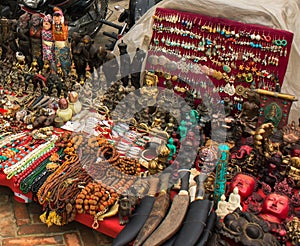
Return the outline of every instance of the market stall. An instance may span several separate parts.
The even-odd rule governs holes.
[[[300,221],[299,173],[300,127],[295,121],[289,121],[290,111],[297,100],[296,96],[282,92],[287,82],[298,33],[263,25],[258,21],[250,23],[226,18],[226,8],[222,18],[197,11],[194,3],[179,10],[180,4],[168,8],[168,0],[148,12],[117,46],[120,57],[93,42],[90,36],[76,33],[69,39],[62,12],[55,7],[53,16],[42,16],[43,27],[35,21],[39,16],[26,14],[16,21],[1,19],[1,31],[8,37],[2,45],[0,88],[1,127],[0,132],[0,184],[10,187],[20,202],[38,202],[44,209],[39,219],[49,226],[55,224],[61,226],[75,220],[115,238],[113,245],[159,245],[166,243],[177,245],[200,245],[299,244]],[[13,40],[18,47],[27,36],[31,53],[14,52]],[[145,31],[144,35],[135,33],[142,25]],[[42,35],[36,39],[37,31]],[[55,23],[51,29],[52,18]]]

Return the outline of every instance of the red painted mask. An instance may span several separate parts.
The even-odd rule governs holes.
[[[268,214],[274,216],[279,219],[282,220],[286,219],[288,215],[289,209],[289,200],[287,196],[275,193],[271,193],[265,198],[262,209],[262,213],[264,214]]]
[[[242,200],[244,200],[250,196],[253,192],[255,187],[255,180],[253,177],[243,174],[237,174],[232,181],[230,185],[230,192],[232,192],[234,188],[234,187],[238,187],[239,191],[239,195],[240,195]]]

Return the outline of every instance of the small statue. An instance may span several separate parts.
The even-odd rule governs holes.
[[[144,79],[145,81],[145,85],[141,88],[140,89],[141,96],[138,100],[139,104],[146,107],[147,106],[149,106],[150,107],[155,105],[157,96],[158,96],[158,92],[159,92],[157,87],[158,81],[158,76],[152,73],[148,72],[147,72]]]
[[[129,80],[129,75],[131,72],[130,65],[131,67],[131,60],[129,55],[127,51],[127,44],[124,43],[122,39],[121,43],[118,44],[118,46],[120,53],[120,68],[121,80],[123,84],[124,87],[128,86]]]
[[[105,76],[106,82],[108,87],[111,86],[112,83],[117,81],[117,77],[119,70],[119,64],[115,56],[112,52],[106,51],[104,51],[105,57],[103,61],[102,70]],[[100,56],[101,54],[100,49],[99,52],[98,51],[97,56]]]
[[[292,243],[294,245],[300,245],[300,222],[298,217],[297,219],[296,215],[292,220],[287,223],[288,231],[287,230],[287,235],[289,239]]]
[[[24,13],[19,17],[17,29],[17,33],[19,50],[25,57],[28,64],[31,64],[32,61],[31,56],[31,51],[30,40],[29,29],[30,29],[29,25],[30,17],[28,13]]]
[[[135,204],[135,199],[127,194],[122,194],[119,199],[119,206],[118,210],[119,220],[120,225],[123,225],[128,223],[132,213],[132,209]]]
[[[237,193],[239,192],[238,187],[235,187],[229,197],[228,204],[228,209],[231,213],[232,212],[236,209],[239,208],[241,211],[242,209],[242,208],[240,204],[241,203],[241,199],[239,194]]]
[[[58,76],[56,71],[53,69],[52,69],[49,76],[48,75],[46,82],[47,80],[47,84],[49,91],[48,89],[48,94],[51,95],[53,89],[55,84],[56,90],[57,88],[58,97],[60,97],[62,90],[63,86],[62,85],[62,79]]]
[[[180,142],[184,141],[182,140],[185,139],[186,136],[188,131],[187,132],[186,122],[183,120],[182,120],[178,128],[179,133],[180,137]]]
[[[83,53],[84,44],[82,41],[82,37],[78,32],[74,32],[72,33],[71,44],[72,58],[73,60],[77,75],[76,75],[78,79],[78,76],[81,77],[85,75],[86,61],[86,60]],[[72,72],[72,67],[71,69],[71,74]]]
[[[45,60],[42,62],[44,62],[42,70],[39,72],[41,75],[47,79],[51,72],[51,68],[49,60]]]
[[[30,33],[31,48],[32,56],[32,60],[35,58],[38,64],[38,69],[42,68],[42,52],[41,37],[42,29],[41,22],[42,18],[41,18],[40,14],[33,14],[31,17],[31,24],[29,33]]]
[[[16,23],[17,24],[15,20],[10,20],[3,17],[0,21],[0,41],[2,50],[1,59],[5,60],[6,61],[11,65],[15,60],[15,55],[18,50],[17,39],[16,28],[17,30]]]
[[[217,216],[218,216],[222,219],[229,213],[230,213],[228,209],[228,202],[226,200],[226,196],[223,194],[221,197],[219,202],[218,203],[216,211]]]
[[[242,110],[238,117],[243,127],[243,133],[247,136],[251,135],[254,130],[255,132],[256,126],[257,120],[258,120],[260,105],[260,101],[258,93],[257,93],[253,91],[250,91],[246,94],[248,94],[248,101],[245,101],[242,106]]]
[[[167,132],[169,136],[171,136],[175,129],[176,125],[176,119],[172,116],[170,116],[167,124],[166,125],[165,131]]]
[[[142,65],[146,55],[146,53],[145,51],[140,49],[141,48],[136,48],[136,52],[132,60],[131,67],[131,82],[135,89],[139,89],[141,85],[140,84],[140,80]]]
[[[83,44],[82,51],[83,57],[85,60],[85,67],[88,65],[90,69],[91,74],[97,78],[98,76],[98,75],[97,71],[93,70],[96,68],[96,69],[98,68],[97,53],[98,47],[94,42],[94,41],[89,35],[85,35],[82,39],[81,41]],[[97,74],[97,75],[93,73],[96,72]]]
[[[172,137],[170,137],[167,144],[168,149],[169,147],[170,153],[168,157],[168,161],[170,161],[176,153],[176,146],[174,145],[174,141]]]
[[[19,75],[21,72],[22,76],[25,71],[26,59],[25,55],[22,55],[24,54],[20,52],[16,52],[16,60],[17,58],[16,68],[18,69]]]
[[[55,42],[55,51],[56,63],[60,63],[64,72],[66,75],[70,72],[71,64],[71,60],[69,44],[68,39],[68,26],[65,24],[64,17],[62,10],[57,7],[54,7],[53,12],[54,10],[53,17],[53,22],[52,28],[53,38]]]
[[[95,54],[92,54],[93,60],[93,64],[95,68],[97,71],[97,75],[100,76],[100,71],[99,71],[101,66],[103,65],[107,58],[106,57],[108,53],[104,46],[100,45],[95,52]],[[94,52],[94,49],[93,50]]]
[[[32,79],[30,79],[26,89],[26,93],[29,94],[33,94],[34,90],[34,85],[32,81]]]

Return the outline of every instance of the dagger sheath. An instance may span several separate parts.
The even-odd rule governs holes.
[[[205,198],[205,191],[203,182],[207,179],[207,175],[201,172],[198,176],[194,178],[197,184],[196,199],[190,205],[188,209],[186,217],[175,241],[173,246],[191,245],[195,245],[198,240],[203,232],[206,225],[207,218],[211,210],[212,206],[212,202],[206,199]]]
[[[187,213],[186,219],[184,221],[182,228],[181,228],[173,246],[191,245],[195,245],[198,240],[200,237],[206,225],[206,221],[208,216],[208,214],[211,208],[211,202],[208,200],[196,200],[191,203]]]
[[[113,241],[112,245],[115,246],[122,246],[126,245],[132,241],[134,240],[140,230],[143,226],[147,219],[151,211],[155,199],[154,196],[156,192],[158,182],[158,178],[153,178],[150,182],[150,191],[149,189],[148,195],[142,198],[140,204],[136,207],[135,212],[129,222],[117,236]]]
[[[199,239],[196,245],[197,246],[205,246],[207,243],[210,236],[211,238],[212,232],[212,231],[216,223],[217,217],[217,216],[215,212],[216,211],[212,211],[209,216],[207,220],[206,226],[203,232],[203,233]]]
[[[169,207],[170,201],[169,195],[167,191],[169,178],[170,177],[170,173],[163,173],[161,177],[161,190],[159,194],[156,198],[153,205],[151,212],[145,223],[143,227],[139,232],[134,242],[134,245],[137,246],[143,245],[144,242],[158,226],[165,216],[167,212]]]
[[[153,246],[160,245],[164,243],[172,237],[179,230],[184,219],[190,202],[189,199],[188,189],[189,185],[189,172],[184,174],[181,180],[181,189],[179,193],[174,198],[170,209],[167,215],[156,230],[152,233],[148,239],[144,242],[143,246]]]

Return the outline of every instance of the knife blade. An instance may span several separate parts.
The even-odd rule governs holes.
[[[156,230],[152,233],[148,239],[144,242],[143,246],[153,246],[160,245],[165,242],[173,236],[180,228],[187,212],[190,201],[188,190],[189,188],[189,178],[190,174],[189,170],[180,173],[182,177],[181,180],[181,189],[177,195],[174,198],[169,211],[167,215]]]
[[[206,225],[207,218],[211,210],[212,206],[212,202],[205,198],[205,193],[204,182],[208,175],[201,173],[194,178],[197,183],[197,188],[196,197],[194,201],[190,205],[186,217],[175,241],[173,246],[191,245],[195,245],[202,233]]]
[[[149,185],[150,187],[147,195],[141,199],[141,200],[140,204],[136,207],[135,211],[130,220],[123,229],[117,236],[113,241],[112,245],[115,246],[123,246],[134,240],[140,230],[143,226],[151,211],[155,198],[155,194],[156,194],[159,181],[159,178],[155,177],[152,177],[149,181]]]
[[[144,242],[158,226],[165,216],[168,210],[170,202],[170,198],[168,192],[168,186],[170,174],[171,173],[165,172],[161,174],[160,178],[161,182],[161,186],[160,191],[154,202],[152,209],[143,227],[138,234],[134,242],[134,246],[139,246],[143,244]]]

